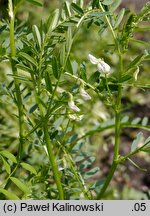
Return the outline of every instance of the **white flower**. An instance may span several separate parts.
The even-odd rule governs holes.
[[[81,121],[84,117],[84,115],[81,115],[77,116],[76,122],[77,121]]]
[[[76,115],[69,114],[68,117],[72,120],[76,120]]]
[[[84,90],[85,89],[81,87],[80,89],[80,93],[84,100],[90,100],[91,98],[91,96]]]
[[[134,77],[135,81],[137,81],[137,77],[139,73],[139,67],[137,67],[136,71],[134,73]]]
[[[99,72],[101,72],[105,74],[109,73],[110,71],[110,66],[101,59],[99,57],[99,59],[90,54],[89,53],[88,58],[92,64],[96,64]]]
[[[79,115],[79,116],[72,114],[74,115],[70,114],[69,113],[69,118],[72,120],[81,121],[82,120],[84,116],[83,115]]]
[[[74,101],[70,100],[68,101],[68,105],[73,111],[78,112],[81,110],[75,105]]]

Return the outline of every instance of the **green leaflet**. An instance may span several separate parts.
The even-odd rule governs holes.
[[[119,13],[116,20],[114,25],[114,29],[118,27],[118,26],[121,22],[124,16],[125,12],[125,8],[123,8]]]
[[[60,14],[59,11],[59,9],[56,9],[54,12],[54,14],[49,16],[47,23],[47,29],[50,33],[51,35],[51,33],[56,27],[58,23]]]
[[[81,15],[85,14],[84,13],[82,9],[76,4],[75,3],[71,3],[71,6],[74,11]]]
[[[70,17],[71,16],[70,5],[68,1],[65,1],[64,6],[66,15]]]
[[[99,171],[99,167],[96,167],[86,172],[84,176],[86,179],[89,178],[95,174]]]
[[[141,132],[139,132],[133,142],[131,146],[131,152],[133,152],[138,148],[138,144],[139,144],[143,135],[143,133]]]
[[[110,5],[116,1],[112,0],[105,0],[101,3],[104,5]]]
[[[53,73],[55,78],[58,79],[59,77],[59,68],[57,58],[54,56],[53,55],[52,62],[52,67]]]
[[[27,0],[28,2],[36,6],[41,6],[39,7],[43,6],[39,1],[33,0]]]
[[[14,177],[10,177],[11,181],[23,192],[25,193],[23,194],[27,194],[30,193],[30,190],[28,186],[27,186],[23,183],[17,178]]]
[[[19,164],[23,167],[21,168],[23,168],[30,172],[31,173],[35,174],[36,176],[37,173],[34,167],[29,164],[23,162]]]
[[[9,151],[3,150],[4,151],[0,151],[0,155],[1,155],[7,158],[12,161],[12,162],[17,163],[16,157],[11,153]]]
[[[100,189],[98,188],[102,187],[103,183],[104,185],[104,180],[98,180],[97,182],[93,184],[90,188],[91,190]]]
[[[37,67],[37,63],[36,60],[26,53],[22,52],[19,52],[18,56],[21,57],[29,62],[33,65]]]
[[[33,113],[38,107],[38,104],[34,104],[29,110],[29,113]]]
[[[5,169],[8,174],[12,173],[11,172],[11,170],[10,166],[5,159],[1,156],[3,163]]]
[[[0,193],[4,194],[9,200],[20,200],[18,196],[13,193],[15,192],[11,192],[2,188],[0,188]]]
[[[114,11],[118,8],[122,1],[123,0],[115,0],[111,5],[110,11],[111,9],[112,13]]]
[[[70,49],[72,45],[73,40],[72,37],[72,31],[71,27],[68,27],[66,38],[66,51],[69,52],[70,52]]]
[[[32,69],[20,63],[16,65],[17,67],[18,68],[27,72],[31,73],[31,74],[35,72],[32,70],[30,70]]]
[[[145,126],[148,124],[148,117],[145,116],[142,121],[141,123],[144,127]]]
[[[41,42],[42,44],[41,40],[41,36],[38,28],[36,25],[33,25],[33,33],[36,40],[38,44],[39,48],[41,48]]]
[[[134,119],[133,120],[131,123],[132,124],[137,124],[142,120],[140,119],[142,118],[138,117]]]
[[[45,74],[45,81],[47,92],[48,90],[51,94],[53,90],[52,88],[52,84],[50,75],[48,71],[46,71]]]
[[[131,69],[136,67],[140,65],[140,63],[144,60],[147,55],[145,54],[141,54],[137,56],[129,65],[127,69],[128,72],[130,69]]]

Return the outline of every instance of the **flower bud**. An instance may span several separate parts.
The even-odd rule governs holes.
[[[139,73],[139,67],[137,67],[136,71],[134,73],[134,77],[135,81],[137,81],[137,77]]]
[[[84,100],[90,100],[91,98],[91,96],[86,92],[84,88],[84,84],[82,80],[80,82],[80,86],[79,90],[80,94]]]
[[[73,111],[77,112],[81,111],[80,110],[75,104],[73,100],[73,98],[72,94],[68,93],[69,97],[68,105]]]
[[[68,101],[68,105],[73,111],[78,112],[81,110],[75,105],[74,101]]]

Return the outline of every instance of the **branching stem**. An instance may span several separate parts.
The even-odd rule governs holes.
[[[115,116],[115,138],[114,153],[113,160],[108,176],[107,176],[105,181],[100,192],[97,197],[97,199],[102,199],[104,195],[104,194],[108,187],[114,175],[114,173],[117,167],[119,160],[119,151],[120,141],[121,123],[121,104],[122,90],[122,86],[120,85],[118,85],[118,91],[116,101],[114,108]],[[122,55],[120,49],[115,33],[107,16],[105,16],[105,18],[109,28],[112,35],[118,52],[119,60],[119,65],[120,67],[118,73],[118,83],[122,75],[123,69]],[[105,11],[101,3],[99,3],[100,7],[103,12],[105,12]]]

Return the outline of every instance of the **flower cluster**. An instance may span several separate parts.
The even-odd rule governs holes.
[[[84,84],[81,80],[80,82],[80,86],[79,90],[80,94],[84,100],[90,100],[91,98],[91,96],[85,91],[84,87]],[[70,108],[71,109],[75,112],[80,112],[80,111],[79,107],[75,105],[75,103],[73,99],[73,97],[71,93],[68,93],[69,96],[68,105]],[[83,115],[78,116],[75,114],[71,114],[70,113],[69,118],[73,120],[79,121],[83,119]]]
[[[89,53],[88,58],[92,64],[96,64],[99,72],[101,73],[108,74],[110,71],[110,66],[101,59],[99,57],[99,59],[90,54]],[[80,94],[84,100],[90,100],[91,98],[91,96],[85,91],[84,87],[84,83],[81,79],[80,81],[80,86],[79,90]],[[70,108],[71,109],[76,112],[80,112],[80,109],[76,106],[71,93],[68,93],[69,96],[68,105]],[[80,120],[84,117],[82,116],[83,117],[78,117],[78,119],[76,115],[69,115],[70,117],[70,119],[75,120]]]

